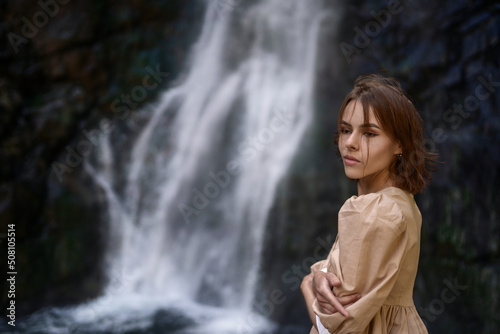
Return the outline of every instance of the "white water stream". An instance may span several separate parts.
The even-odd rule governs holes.
[[[126,148],[118,146],[112,138],[106,138],[100,147],[99,155],[85,166],[105,195],[108,210],[109,240],[106,267],[109,283],[103,297],[72,309],[71,317],[75,322],[93,327],[94,332],[108,328],[149,327],[152,320],[146,317],[161,308],[174,307],[203,322],[203,326],[192,328],[190,332],[209,333],[259,332],[271,325],[265,320],[246,321],[254,312],[252,305],[259,282],[259,269],[267,219],[279,182],[284,178],[313,115],[312,96],[320,23],[324,16],[319,0],[266,0],[247,5],[238,0],[209,1],[200,37],[193,48],[191,58],[182,80],[165,92],[150,110],[147,121]]]

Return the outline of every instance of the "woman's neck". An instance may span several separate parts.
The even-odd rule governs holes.
[[[389,187],[394,186],[393,180],[387,175],[382,175],[378,175],[370,176],[362,178],[357,181],[357,186],[358,196],[377,192],[385,188]]]

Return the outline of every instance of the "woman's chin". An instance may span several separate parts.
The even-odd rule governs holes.
[[[356,180],[360,178],[360,177],[359,173],[353,173],[355,172],[348,170],[346,167],[345,172],[346,177],[352,180]]]

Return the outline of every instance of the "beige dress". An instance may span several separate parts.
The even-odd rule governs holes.
[[[347,200],[339,212],[338,219],[338,233],[337,238],[326,260],[320,261],[311,267],[311,271],[318,271],[326,267],[328,272],[336,273],[341,282],[340,287],[332,289],[337,297],[357,293],[361,294],[361,298],[346,309],[351,316],[347,319],[337,312],[331,315],[322,312],[316,299],[313,304],[313,308],[323,326],[331,333],[409,333],[413,334],[427,333],[426,328],[418,314],[413,302],[412,294],[417,271],[420,246],[421,215],[412,194],[395,187],[388,187],[378,192],[359,196],[354,196]],[[318,333],[313,326],[311,334]]]

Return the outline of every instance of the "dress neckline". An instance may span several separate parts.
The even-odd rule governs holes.
[[[376,192],[360,195],[355,195],[352,197],[356,198],[363,197],[369,195],[377,194],[390,193],[401,193],[406,195],[407,196],[413,197],[413,194],[410,193],[400,188],[393,186],[388,186]]]

